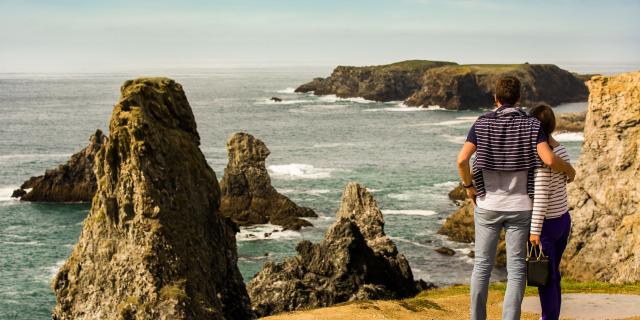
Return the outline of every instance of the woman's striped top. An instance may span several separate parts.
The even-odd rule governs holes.
[[[545,219],[549,219],[558,218],[568,211],[567,190],[567,176],[563,173],[557,172],[546,166],[535,169],[535,177],[534,181],[535,187],[533,203],[533,209],[530,234],[540,235],[542,228]],[[554,153],[569,163],[570,159],[566,149],[562,144],[553,149]]]

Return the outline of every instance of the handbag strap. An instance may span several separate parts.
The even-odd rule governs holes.
[[[527,243],[527,249],[528,255],[527,253],[527,258],[531,258],[532,257],[532,253],[535,254],[536,254],[536,252],[535,248],[538,247],[537,255],[534,256],[538,261],[545,256],[542,250],[542,246],[540,245],[532,246],[530,247],[528,240]]]

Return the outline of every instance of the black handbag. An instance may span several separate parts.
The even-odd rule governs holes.
[[[527,281],[527,285],[537,287],[544,286],[548,283],[550,274],[550,262],[547,256],[543,254],[541,245],[529,247],[529,243],[527,241],[527,252],[526,265]]]

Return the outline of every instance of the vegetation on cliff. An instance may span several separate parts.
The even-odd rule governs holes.
[[[522,103],[527,106],[542,103],[553,105],[569,102],[583,101],[587,100],[588,92],[583,80],[575,75],[554,65],[536,64],[506,64],[462,65],[449,62],[411,60],[387,65],[359,67],[337,66],[329,77],[316,79],[297,88],[295,92],[313,92],[317,95],[335,94],[339,97],[362,97],[369,100],[384,101],[403,100],[406,105],[426,107],[436,105],[448,109],[476,109],[490,107],[494,104],[492,90],[495,82],[500,76],[511,75],[518,77],[523,84]]]

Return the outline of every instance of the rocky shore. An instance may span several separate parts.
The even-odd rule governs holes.
[[[70,159],[65,163],[54,169],[46,170],[44,175],[32,177],[23,183],[20,188],[14,191],[12,197],[25,201],[42,202],[90,202],[97,189],[96,178],[94,172],[94,164],[97,153],[105,142],[106,138],[100,129],[89,137],[89,145],[77,153],[72,155]]]
[[[414,281],[411,269],[406,259],[397,249],[395,245],[384,232],[384,220],[375,200],[365,188],[355,183],[349,183],[343,193],[340,208],[336,215],[337,220],[326,232],[324,238],[320,243],[314,244],[306,240],[299,243],[296,248],[298,255],[279,263],[267,263],[263,268],[247,285],[254,310],[259,317],[286,311],[328,306],[347,301],[379,299],[403,298],[415,295],[421,288],[425,288],[427,284],[417,285]]]
[[[617,283],[640,282],[640,72],[633,72],[609,77],[594,77],[588,84],[590,91],[589,104],[584,133],[585,139],[577,168],[576,181],[569,185],[570,210],[573,221],[572,237],[566,251],[562,266],[566,275],[579,280],[596,280]]]
[[[312,209],[298,206],[287,197],[277,192],[272,184],[264,162],[271,152],[262,141],[246,133],[235,133],[227,140],[227,148],[229,161],[220,184],[221,190],[221,202],[220,211],[222,215],[230,218],[240,226],[269,223],[282,226],[286,230],[298,230],[303,227],[313,226],[310,222],[300,217],[318,217]]]
[[[587,111],[582,112],[556,114],[556,132],[583,132],[585,124]]]
[[[121,99],[115,106],[111,117],[109,137],[96,154],[95,168],[97,189],[89,216],[85,219],[79,241],[53,281],[56,303],[52,318],[56,320],[79,319],[254,319],[244,283],[238,268],[234,224],[219,214],[220,191],[216,176],[199,149],[200,139],[192,111],[180,84],[165,78],[142,78],[125,82],[121,89]]]
[[[404,101],[404,105],[426,107],[436,105],[449,110],[468,109],[478,109],[490,107],[494,104],[492,92],[493,85],[498,78],[505,75],[514,75],[522,81],[523,89],[522,103],[527,106],[544,103],[554,106],[562,103],[582,101],[586,101],[589,93],[584,83],[584,77],[579,77],[554,65],[538,64],[483,65],[459,65],[453,62],[410,60],[387,65],[359,67],[337,66],[328,78],[318,78],[297,88],[296,92],[312,92],[316,95],[334,94],[340,98],[357,97],[378,101]]]

